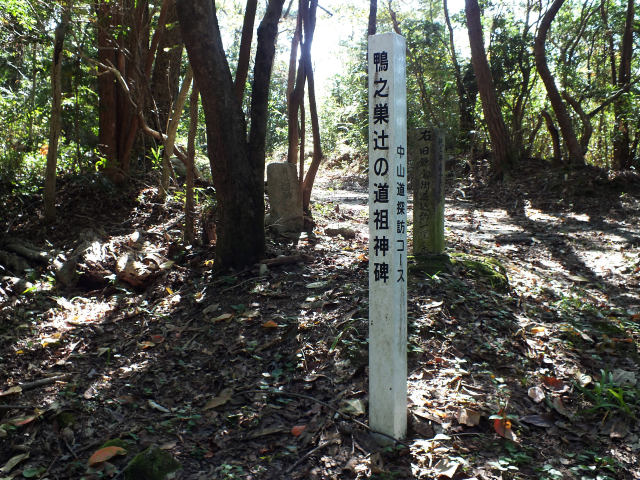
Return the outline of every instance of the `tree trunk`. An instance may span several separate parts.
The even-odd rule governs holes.
[[[174,0],[165,0],[162,7],[165,11],[164,18],[159,18],[159,24],[152,39],[150,52],[146,60],[145,75],[150,81],[152,98],[149,107],[155,114],[151,118],[147,117],[150,124],[155,125],[157,130],[166,133],[173,102],[178,92],[183,45],[178,23]],[[160,17],[164,16],[161,10]]]
[[[588,146],[593,133],[593,129],[590,116],[584,111],[578,100],[571,96],[567,91],[562,92],[562,97],[574,110],[578,115],[582,123],[582,131],[579,142],[583,155],[588,151]]]
[[[144,105],[146,79],[143,75],[143,69],[149,33],[148,0],[122,0],[116,1],[100,0],[97,4],[97,25],[98,61],[104,66],[117,69],[133,92],[125,92],[118,84],[116,75],[107,68],[101,67],[99,71],[98,84],[99,108],[99,141],[101,153],[106,160],[107,167],[112,170],[119,169],[126,175],[129,171],[131,153],[140,124],[138,116],[129,99],[130,94],[134,96],[136,105]]]
[[[238,61],[235,80],[235,95],[241,103],[243,98],[249,66],[253,31],[257,7],[257,0],[247,0],[247,4],[243,24]]]
[[[241,267],[258,262],[264,251],[264,166],[269,84],[274,55],[278,24],[284,0],[270,0],[258,31],[258,38],[251,103],[251,127],[248,144],[246,140],[247,127],[241,105],[236,96],[232,78],[223,47],[215,7],[210,0],[177,0],[176,4],[183,37],[193,70],[195,81],[200,90],[207,128],[208,151],[217,198],[217,228],[216,263],[218,268]]]
[[[465,148],[469,146],[469,135],[471,131],[475,129],[473,115],[473,103],[470,102],[469,95],[464,84],[460,66],[457,60],[455,49],[453,30],[449,15],[447,0],[443,0],[443,7],[445,19],[449,34],[449,46],[456,82],[456,88],[458,96],[459,118],[459,126]]]
[[[195,241],[194,226],[194,178],[195,156],[195,139],[197,131],[198,121],[198,110],[199,92],[196,84],[194,83],[191,93],[190,100],[190,117],[187,147],[186,180],[185,205],[185,214],[184,241],[185,245],[193,245]]]
[[[553,164],[560,164],[562,157],[560,145],[560,140],[559,133],[557,129],[554,124],[553,120],[550,114],[545,110],[540,113],[543,117],[548,130],[552,140],[553,152]]]
[[[370,0],[370,7],[368,23],[368,35],[376,35],[377,11],[377,0]]]
[[[630,167],[632,162],[632,153],[628,122],[629,110],[629,101],[627,96],[621,96],[619,100],[614,104],[615,128],[613,143],[613,169],[620,170]],[[620,59],[619,72],[617,77],[618,87],[622,88],[631,81],[631,66],[633,47],[633,38],[635,7],[634,8],[635,0],[628,0],[625,24],[620,52]]]
[[[309,105],[311,120],[313,143],[314,143],[313,158],[305,177],[302,187],[303,211],[308,212],[310,203],[311,194],[316,175],[323,157],[322,151],[317,108],[315,94],[315,90],[314,75],[312,66],[310,49],[315,29],[316,18],[317,0],[311,0],[311,4],[305,20],[305,48],[308,44],[308,51],[305,56],[306,63],[305,67],[308,84],[308,91]]]
[[[189,91],[192,79],[192,71],[189,65],[184,79],[174,106],[172,115],[167,130],[167,136],[164,145],[163,151],[162,172],[159,193],[161,201],[164,201],[168,187],[171,168],[171,164],[170,160],[173,152],[176,135],[182,113]]]
[[[62,101],[61,76],[62,69],[63,51],[65,35],[70,21],[72,5],[74,3],[70,0],[66,4],[60,22],[57,26],[55,32],[52,67],[51,73],[52,101],[47,159],[44,190],[44,217],[46,222],[51,222],[55,220],[56,175],[58,144],[61,127]]]
[[[300,141],[300,134],[298,122],[298,112],[304,99],[304,86],[305,80],[304,63],[301,57],[298,69],[295,68],[296,64],[298,47],[301,41],[302,33],[302,25],[306,3],[306,0],[300,0],[299,5],[296,23],[296,28],[292,40],[289,68],[287,92],[288,130],[288,151],[287,160],[291,163],[298,163],[298,145]]]
[[[564,140],[568,150],[570,163],[576,165],[584,165],[584,157],[582,149],[577,139],[571,120],[564,103],[556,86],[555,81],[547,65],[545,49],[546,36],[553,20],[564,2],[564,0],[555,0],[543,17],[534,44],[534,53],[537,69],[544,84],[550,101],[558,122]]]
[[[473,69],[475,74],[481,99],[484,116],[490,136],[494,159],[492,163],[492,168],[496,177],[501,178],[513,167],[517,158],[517,153],[511,144],[509,135],[498,105],[495,88],[484,46],[480,12],[477,0],[465,0],[465,10],[467,21],[467,26],[470,43]]]

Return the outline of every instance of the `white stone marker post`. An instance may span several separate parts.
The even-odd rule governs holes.
[[[394,33],[369,36],[368,51],[369,100],[369,424],[372,429],[398,439],[405,436],[407,420],[407,246],[406,225],[407,191],[406,142],[406,113],[405,38]],[[380,440],[390,442],[389,437]]]

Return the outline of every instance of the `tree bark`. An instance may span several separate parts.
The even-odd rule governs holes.
[[[149,34],[148,0],[120,0],[116,1],[100,0],[97,4],[97,28],[98,58],[99,63],[107,68],[101,67],[98,74],[99,118],[99,141],[101,153],[106,160],[106,167],[112,170],[119,169],[125,174],[129,173],[130,157],[136,136],[141,125],[137,113],[129,101],[128,95],[133,95],[138,105],[144,105],[144,87],[148,83],[143,75]],[[109,68],[115,67],[125,79],[133,93],[123,91],[118,85],[117,79]]]
[[[192,78],[192,71],[190,65],[188,68],[173,109],[173,115],[171,116],[167,130],[167,136],[164,145],[163,151],[162,172],[159,193],[161,201],[164,201],[168,187],[171,168],[170,159],[174,149],[174,145],[178,127],[191,84]]]
[[[305,56],[306,63],[305,67],[308,85],[309,111],[310,109],[313,143],[314,143],[313,158],[305,177],[302,185],[303,211],[308,212],[309,210],[311,194],[316,175],[323,157],[322,151],[318,116],[315,93],[315,85],[311,57],[310,48],[313,38],[316,21],[317,0],[311,0],[311,4],[305,20],[305,47],[308,47],[308,51]]]
[[[251,127],[248,144],[246,140],[247,127],[241,105],[236,96],[232,78],[223,47],[214,4],[208,0],[177,0],[178,15],[184,40],[193,70],[195,81],[199,88],[207,126],[208,151],[217,198],[217,227],[216,264],[220,269],[250,265],[258,261],[264,252],[264,172],[269,83],[273,61],[279,18],[281,14],[284,0],[269,0],[265,14],[258,30],[258,40],[254,71],[251,104]]]
[[[377,13],[377,0],[370,0],[370,6],[368,22],[368,35],[376,35]]]
[[[67,29],[70,21],[73,2],[70,0],[65,5],[60,22],[57,26],[55,32],[52,67],[51,74],[52,100],[46,170],[45,176],[44,195],[44,218],[46,222],[51,222],[55,220],[56,214],[55,208],[56,186],[56,178],[58,143],[61,129],[62,97],[61,78],[64,42]]]
[[[447,0],[443,0],[443,7],[445,19],[449,35],[449,46],[456,84],[456,88],[458,96],[459,118],[460,132],[465,140],[464,142],[465,146],[468,146],[469,133],[475,129],[473,115],[473,104],[470,100],[469,95],[465,87],[460,66],[457,60],[455,49],[453,30],[449,15]]]
[[[247,0],[247,4],[243,24],[238,61],[235,80],[235,93],[237,98],[242,102],[248,73],[254,25],[257,7],[257,0]]]
[[[185,245],[193,245],[195,241],[194,215],[194,177],[195,155],[195,139],[197,131],[198,121],[198,112],[199,92],[196,84],[194,83],[191,93],[190,100],[190,117],[187,147],[186,180],[185,205],[185,214],[184,241]]]
[[[551,104],[557,119],[561,132],[569,153],[569,160],[572,165],[584,165],[584,155],[575,133],[569,114],[565,105],[556,86],[554,78],[547,65],[545,49],[546,37],[552,22],[565,0],[555,0],[542,19],[534,45],[534,55],[538,72],[545,86]]]
[[[614,104],[615,130],[613,142],[613,169],[620,170],[630,167],[632,162],[632,153],[628,121],[629,109],[628,100],[623,96]],[[626,14],[625,24],[620,51],[620,63],[617,79],[620,89],[631,81],[631,66],[633,47],[633,39],[635,8],[635,0],[628,0]]]
[[[177,18],[174,0],[164,0],[161,11],[158,26],[152,38],[150,50],[146,60],[145,71],[145,80],[150,80],[151,92],[151,102],[147,102],[148,106],[155,114],[148,118],[149,123],[156,126],[157,131],[166,132],[168,127],[173,102],[178,92],[179,86],[181,63],[183,51],[183,45]]]
[[[481,99],[484,116],[488,129],[494,157],[492,168],[496,177],[501,178],[513,167],[517,159],[517,153],[511,144],[508,132],[498,105],[495,87],[484,47],[480,11],[477,0],[465,0],[465,10],[467,21],[467,26],[471,49],[472,63]]]
[[[296,64],[298,47],[301,41],[302,33],[302,24],[304,16],[304,12],[307,0],[299,0],[299,6],[297,15],[296,26],[292,40],[289,68],[287,92],[288,130],[288,151],[287,160],[291,163],[298,163],[298,145],[300,141],[300,130],[298,122],[298,112],[304,99],[304,85],[305,81],[304,62],[301,57],[298,69],[295,68]]]
[[[545,121],[548,130],[551,137],[553,149],[553,164],[561,164],[562,155],[560,145],[560,139],[558,130],[555,125],[551,116],[545,109],[541,113]]]

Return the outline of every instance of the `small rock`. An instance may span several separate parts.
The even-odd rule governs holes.
[[[355,238],[356,234],[355,230],[346,224],[333,224],[327,226],[324,231],[326,235],[331,236],[336,236],[340,235],[346,239],[351,239]]]

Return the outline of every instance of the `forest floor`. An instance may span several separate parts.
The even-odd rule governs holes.
[[[81,276],[63,286],[49,265],[34,266],[24,286],[6,276],[0,286],[0,479],[163,478],[142,473],[133,457],[146,450],[167,470],[183,479],[640,479],[640,176],[609,177],[593,168],[567,173],[533,161],[504,185],[477,186],[469,174],[450,175],[446,209],[447,252],[454,261],[437,271],[425,272],[413,264],[409,281],[409,431],[402,443],[380,448],[367,428],[367,176],[343,171],[326,172],[318,181],[313,206],[317,229],[294,245],[269,237],[268,257],[299,255],[297,263],[264,266],[220,276],[212,274],[213,249],[181,247],[181,196],[176,194],[163,205],[156,203],[154,187],[141,185],[135,190],[120,191],[91,177],[62,181],[58,223],[47,228],[38,221],[39,200],[34,196],[13,197],[5,203],[12,220],[7,236],[29,241],[50,254],[71,253],[84,239],[84,262],[75,267]],[[118,279],[116,264],[125,253],[137,256],[148,269],[146,280],[136,288]]]

